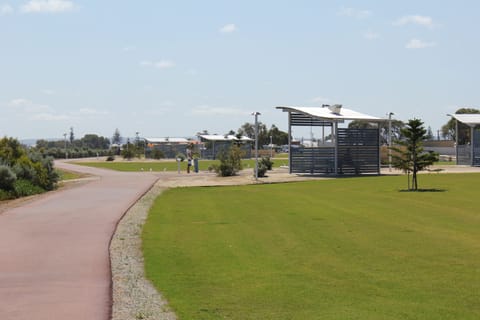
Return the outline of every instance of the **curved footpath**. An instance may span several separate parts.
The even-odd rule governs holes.
[[[109,254],[109,243],[118,221],[122,216],[158,179],[158,174],[146,173],[126,173],[76,166],[61,162],[56,162],[56,167],[84,172],[94,175],[98,178],[79,186],[48,194],[23,206],[11,209],[0,214],[0,319],[5,320],[35,319],[39,320],[70,319],[106,320],[110,318],[111,308],[111,276]]]

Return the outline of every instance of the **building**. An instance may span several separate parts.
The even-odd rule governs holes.
[[[356,129],[340,128],[339,125],[351,120],[359,120],[377,123],[386,120],[357,112],[338,105],[330,106],[326,105],[321,107],[304,107],[278,106],[277,108],[288,114],[289,158],[289,167],[290,173],[311,174],[355,175],[364,174],[380,174],[380,145],[379,128],[371,129]],[[309,146],[302,145],[298,147],[292,148],[293,129],[297,127],[319,127],[322,131],[320,143]]]
[[[244,158],[251,158],[252,144],[254,140],[245,136],[237,137],[233,135],[203,134],[198,134],[201,144],[200,149],[200,157],[203,159],[217,159],[219,154],[222,152],[226,152],[230,148],[233,143],[237,143],[244,152]]]

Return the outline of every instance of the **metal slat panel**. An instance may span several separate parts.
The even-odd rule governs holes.
[[[290,118],[291,116],[291,126],[322,126],[331,127],[332,123],[328,121],[321,120],[304,114],[298,113],[291,113]]]

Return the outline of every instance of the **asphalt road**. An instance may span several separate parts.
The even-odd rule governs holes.
[[[71,165],[63,162],[56,162],[57,167],[93,174],[96,178],[82,185],[54,192],[19,207],[0,213],[0,319],[73,320],[77,319],[106,320],[110,318],[111,308],[111,277],[109,253],[109,243],[118,221],[123,215],[158,179],[158,175],[147,173],[125,173]]]

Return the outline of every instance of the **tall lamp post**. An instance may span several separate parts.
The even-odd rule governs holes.
[[[391,112],[387,115],[389,116],[388,125],[388,153],[389,169],[390,173],[392,170],[392,153],[391,149],[392,145],[391,131],[392,117],[394,114],[395,113]]]
[[[65,133],[63,134],[64,138],[64,144],[65,154],[65,158],[66,160],[68,158],[67,153],[67,133]]]
[[[270,137],[270,158],[273,158],[273,138],[271,134]]]
[[[255,118],[255,159],[255,180],[258,180],[258,116],[262,114],[259,112],[253,112],[252,114]]]

